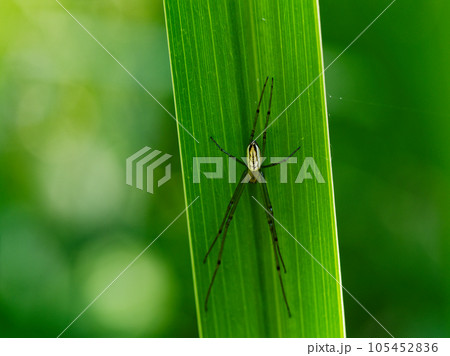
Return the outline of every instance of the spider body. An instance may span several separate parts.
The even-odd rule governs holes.
[[[259,171],[261,167],[261,157],[259,145],[254,141],[249,144],[249,145],[247,149],[247,165],[248,169],[252,172]]]
[[[273,77],[272,80],[269,102],[269,108],[267,112],[263,137],[262,151],[254,139],[255,130],[260,110],[261,101],[269,78],[267,77],[263,87],[257,108],[250,137],[250,142],[246,151],[246,162],[230,154],[226,151],[211,137],[211,139],[219,148],[223,152],[231,158],[247,168],[243,172],[238,184],[228,205],[225,216],[220,226],[217,234],[205,256],[203,262],[205,263],[208,257],[220,235],[222,235],[221,243],[215,268],[206,296],[204,305],[206,311],[211,289],[222,261],[222,257],[225,239],[228,229],[245,186],[246,182],[255,183],[259,183],[264,199],[264,203],[266,207],[266,216],[271,234],[277,273],[279,278],[281,289],[289,317],[291,314],[284,287],[281,272],[280,261],[286,274],[286,269],[281,254],[274,222],[273,211],[268,192],[266,183],[263,176],[262,169],[275,166],[285,161],[296,153],[301,148],[299,147],[295,150],[285,159],[279,162],[263,165],[262,158],[264,155],[266,143],[266,132],[268,125],[272,100],[273,88]],[[250,179],[245,180],[248,174]]]

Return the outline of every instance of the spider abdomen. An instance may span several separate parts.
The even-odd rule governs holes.
[[[254,141],[249,144],[249,145],[247,149],[247,165],[249,170],[253,172],[258,171],[260,170],[261,164],[260,150],[258,144]]]

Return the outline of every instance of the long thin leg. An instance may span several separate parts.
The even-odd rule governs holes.
[[[266,134],[269,121],[269,116],[270,118],[272,99],[273,90],[273,86],[274,80],[272,76],[270,95],[269,104],[269,105],[266,117],[266,120],[263,134],[263,138],[262,155],[264,158],[266,143]]]
[[[289,156],[282,160],[278,162],[273,163],[266,165],[262,165],[261,168],[267,168],[271,167],[276,166],[286,161],[294,155],[301,147],[300,145],[299,147],[294,150]]]
[[[248,171],[244,171],[240,179],[237,187],[236,187],[231,199],[227,207],[227,209],[223,220],[220,226],[217,234],[215,238],[209,248],[204,258],[203,263],[206,263],[207,258],[210,253],[223,230],[223,227],[226,221],[230,211],[234,204],[237,204],[238,200],[237,197],[240,187],[240,186],[245,183],[241,183]]]
[[[287,273],[284,261],[282,257],[277,235],[276,230],[274,225],[273,216],[268,215],[267,216],[270,230],[272,235],[273,241],[276,246],[277,252],[283,267],[284,273]],[[271,203],[269,197],[267,188],[264,184],[264,187],[262,187],[264,200],[267,208],[271,213],[273,215],[273,211]],[[273,230],[272,232],[272,228],[273,226]]]
[[[245,188],[245,183],[242,183],[243,178],[245,177],[244,174],[248,174],[245,170],[237,187],[233,196],[234,202],[229,211],[228,218],[227,216],[223,232],[221,244],[215,269],[205,298],[205,311],[207,311],[207,305],[211,290],[217,274],[221,262],[224,246],[226,235],[231,221],[233,217],[244,188]],[[213,243],[214,244],[220,234],[220,229],[219,233]],[[223,222],[221,226],[223,226]],[[211,251],[212,245],[210,249]]]
[[[273,216],[273,209],[270,201],[268,192],[266,184],[260,184],[263,193],[265,205],[267,210],[266,215],[272,236],[275,259],[276,264],[277,272],[279,279],[284,300],[286,305],[289,317],[291,317],[291,313],[289,305],[287,299],[283,283],[278,256],[280,256],[282,262],[281,254],[279,248],[278,240],[275,227]]]
[[[221,151],[231,158],[235,160],[246,167],[248,166],[240,159],[230,154],[221,147],[213,138],[214,137],[210,137],[210,138],[216,145]]]
[[[269,77],[267,77],[264,84],[260,97],[256,112],[253,124],[253,128],[251,132],[250,138],[250,142],[253,142],[255,133],[256,125],[260,110],[260,106],[262,101],[263,96],[266,86]]]

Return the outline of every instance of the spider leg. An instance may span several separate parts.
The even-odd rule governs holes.
[[[276,166],[286,161],[294,155],[301,147],[302,146],[300,146],[296,148],[289,156],[282,160],[278,162],[273,163],[266,165],[262,165],[261,168],[267,168],[271,167]]]
[[[223,233],[221,243],[215,268],[205,299],[205,311],[207,311],[207,305],[211,290],[217,274],[221,262],[224,246],[226,235],[231,221],[233,217],[239,201],[243,191],[245,187],[245,183],[241,183],[248,171],[244,171],[242,176],[230,202],[224,219],[221,225],[218,233],[206,255],[204,261],[205,262],[207,257],[218,238],[223,228]]]
[[[291,313],[283,283],[280,267],[279,258],[282,262],[284,268],[284,263],[281,254],[279,246],[278,239],[275,227],[273,216],[273,209],[270,201],[268,192],[266,184],[260,184],[263,193],[265,205],[267,210],[266,215],[271,233],[272,235],[272,239],[274,252],[277,271],[283,296],[287,309],[289,317],[291,317]]]
[[[287,272],[284,261],[282,257],[277,235],[275,227],[274,222],[273,216],[269,214],[267,214],[268,222],[270,230],[272,235],[273,241],[276,246],[278,255],[282,264],[284,272],[285,273]],[[269,197],[267,187],[265,184],[262,188],[265,202],[268,211],[270,211],[272,215],[273,211],[271,203]]]
[[[248,166],[240,159],[230,154],[226,151],[215,141],[213,137],[210,137],[210,138],[216,145],[220,150],[228,156],[246,167]]]
[[[250,142],[253,142],[254,140],[254,136],[257,122],[260,110],[260,106],[262,101],[263,96],[266,86],[269,77],[267,77],[264,84],[260,97],[256,112],[253,124],[253,128],[251,132],[250,138]]]
[[[217,234],[209,248],[204,258],[203,263],[206,263],[207,258],[212,250],[219,237],[223,230],[223,227],[227,221],[227,218],[231,209],[235,203],[237,206],[238,200],[239,202],[238,195],[239,191],[244,183],[241,183],[248,171],[244,171],[237,186],[227,207],[227,209],[223,220],[220,226]]]
[[[264,157],[265,150],[266,144],[266,134],[269,121],[269,117],[270,117],[272,101],[273,87],[274,80],[272,76],[272,78],[270,92],[269,106],[268,109],[266,117],[265,128],[264,127],[263,137],[262,156]]]

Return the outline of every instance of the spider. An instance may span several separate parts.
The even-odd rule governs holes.
[[[271,81],[269,104],[266,116],[265,127],[263,134],[263,143],[261,151],[254,137],[262,100],[269,77],[267,77],[262,90],[253,123],[253,127],[250,137],[250,142],[246,151],[246,163],[242,160],[230,154],[226,151],[211,137],[210,138],[221,151],[239,163],[246,167],[233,194],[226,210],[225,216],[220,226],[217,234],[206,254],[202,263],[206,263],[207,258],[222,233],[222,238],[217,261],[213,275],[206,295],[204,307],[206,312],[208,302],[213,284],[222,261],[222,257],[226,235],[231,221],[243,192],[246,183],[260,183],[265,205],[266,209],[266,216],[272,237],[272,241],[276,266],[282,293],[289,317],[291,317],[291,313],[284,287],[281,273],[280,262],[286,274],[286,268],[281,254],[274,222],[273,214],[273,210],[264,178],[263,169],[279,165],[287,160],[295,154],[301,147],[296,148],[288,157],[281,161],[265,165],[262,164],[262,157],[264,157],[266,142],[266,130],[268,126],[272,101],[273,87],[273,77]]]

